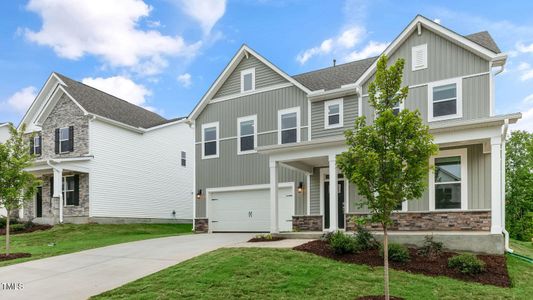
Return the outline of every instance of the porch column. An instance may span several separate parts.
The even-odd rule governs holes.
[[[270,208],[270,233],[279,233],[279,225],[278,219],[279,221],[278,210],[279,205],[278,202],[278,173],[279,163],[276,161],[270,161]]]
[[[337,192],[338,185],[338,181],[336,165],[336,156],[337,155],[333,154],[328,156],[329,164],[329,211],[330,215],[329,220],[330,225],[329,227],[329,231],[336,231],[338,228],[338,190]]]
[[[62,182],[62,171],[64,171],[60,168],[54,167],[53,170],[53,197],[59,198],[59,222],[62,223],[63,221],[63,203]]]
[[[502,178],[502,172],[501,147],[501,136],[491,137],[491,224],[491,234],[502,234],[502,196],[501,192]]]

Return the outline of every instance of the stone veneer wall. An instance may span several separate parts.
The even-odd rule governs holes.
[[[491,223],[491,211],[459,211],[457,212],[411,212],[393,213],[392,217],[393,223],[389,230],[398,231],[490,231]],[[364,216],[367,214],[346,214],[346,231],[354,231],[355,225],[351,218],[354,216]],[[365,227],[370,230],[382,230],[381,224],[370,224]]]
[[[321,215],[303,215],[301,216],[293,216],[292,221],[293,232],[294,231],[323,231],[323,226],[322,222],[323,220],[323,216]]]
[[[207,233],[209,229],[208,226],[208,219],[204,218],[200,218],[202,219],[195,219],[194,222],[194,229],[196,233]]]

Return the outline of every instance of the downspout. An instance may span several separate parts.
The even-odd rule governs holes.
[[[501,170],[502,170],[501,183],[502,219],[502,231],[504,235],[504,241],[505,251],[511,253],[515,252],[509,247],[509,234],[507,230],[505,225],[506,219],[505,220],[506,214],[506,207],[505,209],[506,199],[505,195],[506,193],[505,186],[506,178],[505,174],[506,174],[505,164],[506,156],[506,138],[508,129],[509,121],[508,119],[505,119],[503,127],[502,137],[501,158],[501,165],[502,163]],[[503,71],[503,66],[502,69]]]
[[[59,221],[62,225],[63,222],[63,192],[59,193]],[[48,165],[55,171],[62,173],[62,170],[58,168],[52,164],[50,159],[49,159],[46,161],[47,165]],[[55,180],[53,180],[53,185],[55,182]]]

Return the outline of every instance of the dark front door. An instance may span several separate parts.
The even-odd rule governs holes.
[[[338,200],[337,198],[338,204],[338,228],[344,228],[344,181],[338,181]],[[330,210],[329,205],[330,201],[329,196],[329,182],[324,182],[324,214],[325,228],[329,228],[330,224],[330,216],[329,214]]]
[[[38,187],[37,189],[36,198],[36,217],[42,217],[42,187]]]

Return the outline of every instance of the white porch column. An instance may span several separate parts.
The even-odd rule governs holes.
[[[62,223],[63,221],[63,203],[62,182],[62,169],[57,167],[53,169],[53,188],[54,194],[53,192],[53,197],[58,197],[59,199],[59,222]]]
[[[502,234],[502,196],[501,191],[502,169],[501,162],[502,164],[501,155],[501,136],[491,137],[491,234]]]
[[[279,163],[276,161],[270,161],[270,208],[270,233],[279,233],[279,217],[278,213],[279,209],[278,198],[278,173]]]
[[[329,231],[336,231],[338,228],[338,190],[337,192],[338,185],[338,181],[336,165],[336,156],[337,155],[333,154],[328,156],[329,164],[329,211],[330,215],[329,220],[330,225],[329,227]]]

